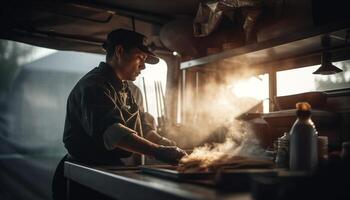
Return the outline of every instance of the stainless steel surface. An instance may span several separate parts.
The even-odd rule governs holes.
[[[70,162],[65,162],[65,177],[100,192],[113,198],[121,200],[122,199],[145,200],[143,199],[162,200],[221,200],[251,200],[252,198],[250,194],[246,192],[220,192],[212,188],[211,188],[185,183],[176,182],[146,175],[134,170],[129,171],[125,170],[120,171],[118,170],[105,170],[100,167],[89,167]]]
[[[141,171],[147,174],[149,174],[161,177],[173,179],[178,180],[189,181],[187,180],[191,181],[199,179],[212,179],[214,175],[214,173],[212,172],[192,172],[188,173],[184,172],[180,172],[175,169],[178,167],[169,167],[163,168],[148,166],[144,166],[146,167],[141,167]]]

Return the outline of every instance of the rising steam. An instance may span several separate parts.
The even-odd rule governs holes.
[[[235,162],[240,161],[246,160],[246,158],[257,158],[261,157],[264,153],[264,151],[261,147],[258,140],[257,140],[253,131],[246,127],[237,127],[237,123],[232,123],[227,125],[228,131],[226,135],[226,141],[223,143],[206,144],[203,146],[195,148],[191,154],[183,158],[180,162],[183,166],[182,165],[182,170],[195,169],[195,171],[204,171],[210,169],[216,168],[219,166],[228,165]]]
[[[181,130],[173,131],[179,146],[182,147],[196,147],[190,155],[183,158],[180,163],[187,165],[194,165],[198,168],[203,169],[207,169],[213,166],[231,162],[233,158],[242,157],[258,157],[264,153],[253,130],[248,127],[245,123],[235,120],[238,115],[248,110],[259,103],[259,99],[250,97],[239,97],[232,91],[232,87],[241,80],[252,76],[255,72],[241,71],[236,70],[234,74],[222,71],[218,74],[210,74],[206,77],[201,77],[205,80],[205,84],[201,84],[201,90],[196,92],[195,88],[187,88],[185,95],[185,103],[183,111],[186,119],[183,119],[184,125]]]
[[[259,103],[259,99],[251,97],[239,97],[232,91],[235,84],[242,80],[252,76],[253,71],[240,71],[236,70],[234,74],[223,71],[217,74],[210,72],[210,74],[202,73],[199,80],[200,88],[198,91],[193,87],[187,87],[184,95],[183,116],[181,127],[172,127],[168,132],[168,137],[174,139],[181,148],[192,148],[196,146],[200,146],[208,142],[214,142],[221,143],[226,142],[227,134],[233,134],[229,132],[230,126],[235,126],[235,129],[240,129],[238,122],[234,122],[234,118],[240,114],[248,110]],[[238,135],[242,133],[237,132]]]

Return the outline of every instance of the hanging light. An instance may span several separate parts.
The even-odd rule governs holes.
[[[314,72],[312,73],[314,74],[329,75],[338,73],[343,71],[344,70],[340,69],[334,65],[332,64],[331,59],[331,53],[326,51],[324,51],[323,53],[322,51],[321,62],[321,66]]]
[[[335,74],[343,71],[344,70],[340,69],[331,63],[331,54],[328,50],[330,42],[330,39],[328,35],[322,37],[322,46],[324,49],[321,56],[321,66],[312,74],[328,75]]]

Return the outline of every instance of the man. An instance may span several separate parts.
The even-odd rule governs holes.
[[[130,157],[133,153],[146,155],[171,164],[176,164],[187,153],[175,146],[165,146],[158,144],[165,141],[163,137],[159,136],[151,126],[142,126],[142,120],[141,113],[137,104],[131,94],[127,81],[134,81],[145,67],[145,63],[156,64],[159,60],[147,47],[145,36],[135,32],[123,29],[117,29],[108,34],[107,40],[102,46],[107,51],[106,62],[101,62],[99,66],[88,72],[85,76],[81,78],[72,90],[67,101],[67,111],[63,139],[65,147],[68,151],[68,156],[61,161],[56,171],[53,183],[53,195],[54,199],[62,198],[63,192],[62,188],[63,166],[63,162],[68,159],[86,164],[101,165],[124,165],[122,158]],[[147,134],[148,140],[143,137],[143,131]],[[168,144],[173,144],[168,139]],[[91,197],[90,193],[87,197]]]

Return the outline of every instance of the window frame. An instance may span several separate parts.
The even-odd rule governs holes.
[[[286,70],[297,69],[301,68],[315,65],[319,65],[321,64],[320,60],[320,54],[311,55],[289,59],[283,60],[276,63],[269,64],[265,66],[266,70],[266,73],[270,74],[269,75],[269,100],[270,98],[269,107],[269,112],[277,111],[276,110],[275,105],[275,97],[277,97],[277,72],[283,71]],[[349,57],[345,56],[337,56],[337,59],[332,60],[332,62],[339,62],[349,60]],[[350,89],[350,87],[346,88],[345,88],[330,90],[323,90],[323,92],[341,91]],[[276,67],[278,66],[283,66],[281,67]]]

